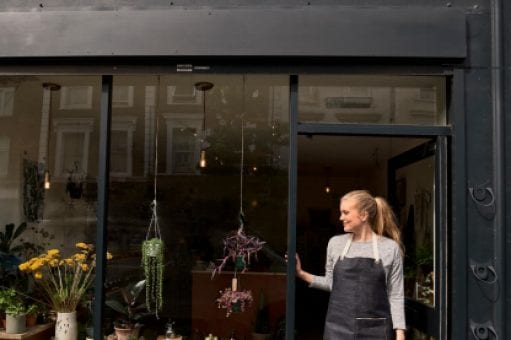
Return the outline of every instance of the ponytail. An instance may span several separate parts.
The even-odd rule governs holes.
[[[397,242],[400,247],[402,252],[404,247],[401,241],[401,233],[396,223],[396,219],[394,214],[391,208],[385,199],[381,197],[375,197],[374,199],[376,203],[376,214],[374,222],[374,227],[377,234],[385,236],[392,239]]]
[[[368,215],[370,224],[373,229],[373,231],[379,235],[393,239],[400,247],[403,254],[404,252],[404,247],[400,239],[401,235],[399,228],[396,223],[396,218],[391,208],[385,199],[381,197],[373,197],[367,190],[355,190],[344,195],[341,200],[348,199],[355,199],[357,206],[360,211],[365,211]]]

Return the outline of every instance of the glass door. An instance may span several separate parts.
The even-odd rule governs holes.
[[[402,239],[406,250],[404,265],[406,308],[407,323],[410,329],[407,337],[411,339],[423,339],[432,340],[440,337],[441,327],[437,322],[440,318],[438,313],[441,302],[443,273],[440,260],[443,256],[441,247],[439,247],[441,225],[443,210],[439,206],[445,186],[441,184],[442,177],[441,172],[442,155],[441,141],[431,140],[394,157],[388,161],[388,196],[400,225],[402,233]],[[439,154],[436,149],[441,149]]]

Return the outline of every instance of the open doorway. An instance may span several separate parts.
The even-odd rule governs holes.
[[[431,138],[300,135],[298,139],[297,218],[297,251],[300,255],[303,267],[308,271],[317,275],[324,275],[324,269],[327,243],[332,236],[343,232],[339,219],[339,200],[346,192],[356,189],[367,189],[374,195],[386,197],[393,207],[403,235],[402,239],[407,250],[404,266],[405,276],[405,292],[407,301],[412,301],[423,306],[425,311],[424,318],[434,318],[435,300],[435,201],[435,168],[434,143]],[[296,288],[296,339],[322,339],[324,321],[327,309],[329,293],[312,289],[302,282],[298,282]],[[412,339],[432,339],[424,329],[420,331],[413,321],[407,323],[411,330],[406,337]]]

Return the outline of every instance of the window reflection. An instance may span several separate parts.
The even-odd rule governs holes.
[[[114,89],[133,88],[132,105],[115,106],[112,113],[111,173],[109,219],[109,246],[114,252],[114,261],[109,263],[107,280],[109,288],[136,281],[144,276],[140,268],[140,246],[147,235],[156,178],[156,195],[161,236],[166,245],[162,319],[173,318],[178,334],[202,339],[210,333],[225,338],[233,331],[240,337],[250,337],[259,300],[263,299],[269,308],[271,333],[277,328],[280,320],[285,317],[285,263],[281,255],[285,253],[287,230],[288,78],[284,76],[257,75],[188,75],[124,76],[114,77]],[[223,271],[211,279],[212,270],[223,255],[223,237],[239,227],[240,205],[245,215],[247,233],[266,241],[264,249],[258,253],[257,259],[252,258],[247,272],[237,274],[239,289],[252,290],[253,306],[245,312],[232,314],[229,318],[215,305],[220,290],[230,286],[234,265],[229,262]],[[242,123],[244,128],[243,195],[240,188],[241,143]],[[205,93],[196,89],[194,84],[208,81],[214,86]],[[206,150],[207,167],[199,168],[200,150]],[[146,323],[161,326],[162,321],[147,319]],[[117,317],[111,310],[109,316],[113,322]]]
[[[303,122],[342,123],[441,125],[446,124],[445,98],[445,79],[441,77],[426,76],[420,77],[392,76],[384,76],[314,75],[300,76],[299,99],[299,120]]]

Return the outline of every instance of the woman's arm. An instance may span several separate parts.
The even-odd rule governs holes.
[[[403,257],[397,245],[394,250],[393,259],[388,275],[387,284],[387,289],[391,312],[393,325],[396,331],[396,336],[398,340],[404,339],[404,331],[406,328],[404,301],[404,289],[403,266]]]
[[[402,329],[398,329],[394,330],[396,331],[396,340],[405,340],[405,331]]]

